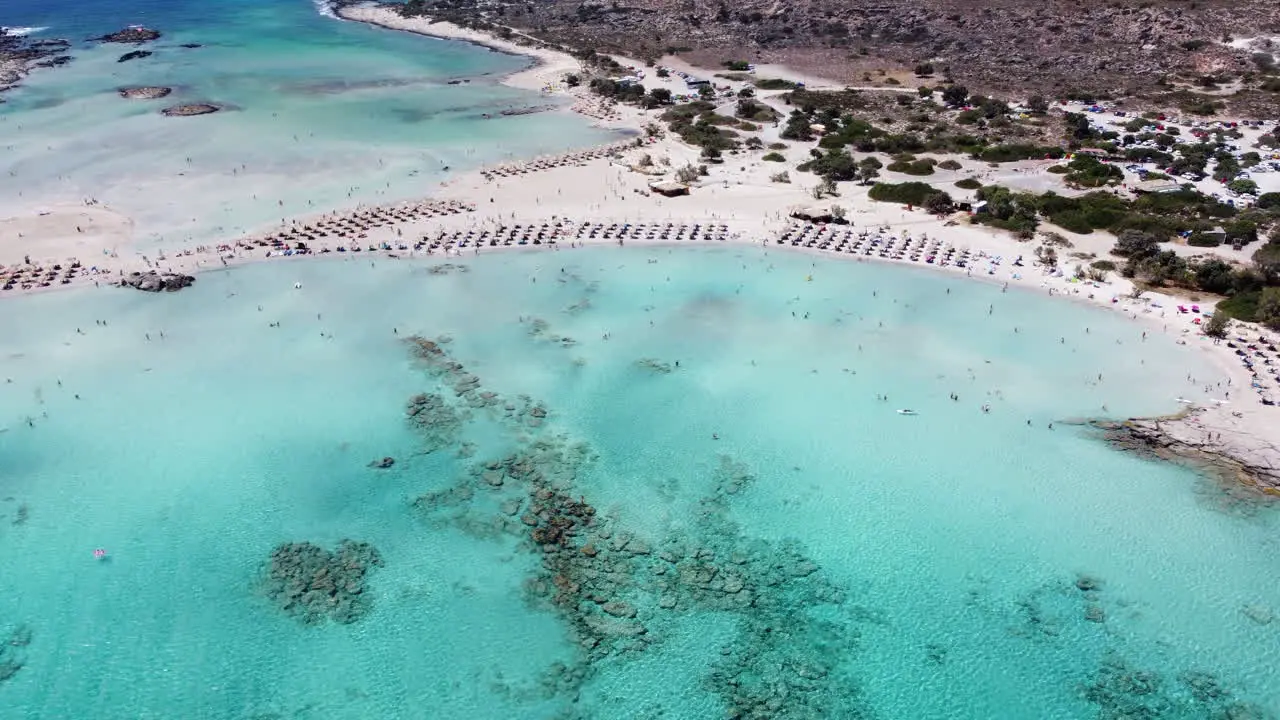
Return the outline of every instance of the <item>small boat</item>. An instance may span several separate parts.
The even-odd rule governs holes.
[[[919,414],[913,410],[909,409],[901,409],[897,410],[897,414],[903,415],[914,416]]]

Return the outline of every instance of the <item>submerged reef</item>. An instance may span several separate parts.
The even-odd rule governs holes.
[[[5,636],[0,636],[0,685],[11,679],[25,666],[25,648],[30,645],[32,634],[30,628],[24,625],[19,625]]]
[[[1197,671],[1187,671],[1170,678],[1153,671],[1135,667],[1119,655],[1109,654],[1101,663],[1094,677],[1083,689],[1084,698],[1098,707],[1098,717],[1104,720],[1117,720],[1135,718],[1201,718],[1217,720],[1262,720],[1274,716],[1258,706],[1241,700],[1212,673]]]
[[[367,574],[374,567],[383,566],[381,554],[371,544],[343,539],[335,552],[308,542],[284,543],[274,549],[260,585],[261,591],[283,612],[306,624],[319,624],[328,619],[345,624],[356,622],[371,610],[371,599],[366,592]]]
[[[559,616],[578,651],[576,662],[555,664],[544,680],[544,690],[570,697],[605,664],[624,661],[663,643],[661,629],[679,614],[712,611],[731,614],[737,620],[738,636],[720,648],[720,660],[704,675],[703,686],[721,698],[729,718],[858,718],[868,714],[847,665],[858,645],[858,623],[869,619],[883,623],[878,613],[847,605],[847,590],[830,582],[797,542],[767,542],[746,537],[728,517],[730,499],[746,491],[756,479],[751,470],[727,457],[720,458],[708,479],[709,494],[698,502],[697,523],[679,533],[653,539],[628,529],[623,519],[603,516],[582,492],[583,479],[595,466],[594,450],[559,433],[528,437],[529,420],[540,420],[548,413],[531,402],[523,413],[494,395],[496,406],[508,409],[498,418],[517,439],[516,449],[504,456],[475,462],[450,485],[418,496],[412,506],[428,521],[445,523],[477,537],[516,539],[520,548],[539,557],[538,569],[524,581],[528,601]],[[411,347],[431,375],[447,388],[472,375],[446,351],[447,342],[412,338]],[[478,378],[460,396],[480,391]],[[546,327],[533,320],[534,336],[542,335]]]

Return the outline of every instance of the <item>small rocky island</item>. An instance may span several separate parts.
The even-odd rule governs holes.
[[[141,26],[130,26],[130,27],[96,38],[90,38],[94,41],[109,43],[138,44],[155,40],[162,36],[159,31]]]
[[[196,280],[193,276],[174,273],[158,273],[154,270],[146,273],[134,272],[119,281],[120,287],[129,287],[146,292],[158,292],[163,291],[174,292],[190,286]]]
[[[144,86],[140,87],[133,87],[121,88],[117,91],[121,97],[128,99],[141,99],[146,100],[163,98],[171,94],[172,88],[156,86]]]
[[[204,103],[177,105],[166,108],[161,111],[165,116],[176,117],[181,117],[203,115],[218,112],[221,108],[215,105]]]
[[[136,59],[144,58],[152,55],[153,53],[149,51],[131,51],[121,56],[117,61],[121,63]]]

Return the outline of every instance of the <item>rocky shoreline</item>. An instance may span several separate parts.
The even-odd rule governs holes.
[[[28,40],[25,36],[9,34],[0,28],[0,93],[18,86],[26,75],[34,68],[44,68],[61,66],[70,62],[72,57],[63,53],[70,47],[70,42],[62,39]]]
[[[1134,418],[1122,421],[1094,420],[1088,424],[1101,431],[1107,442],[1117,448],[1146,457],[1180,464],[1200,471],[1227,485],[1245,487],[1270,497],[1280,497],[1280,463],[1271,462],[1270,451],[1276,452],[1275,448],[1245,448],[1237,434],[1216,434],[1200,426],[1198,420],[1205,409],[1196,407],[1175,415],[1151,418]]]

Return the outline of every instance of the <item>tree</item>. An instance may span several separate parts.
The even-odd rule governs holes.
[[[672,104],[672,96],[671,91],[665,88],[654,88],[650,90],[643,103],[647,107],[657,107]]]
[[[658,68],[655,75],[659,78],[667,78],[670,76],[670,72],[665,68]]]
[[[931,96],[934,92],[932,88],[925,86],[921,86],[917,88],[917,94],[923,98],[927,98]]]
[[[1116,244],[1111,250],[1111,254],[1123,257],[1141,259],[1155,254],[1158,250],[1158,240],[1150,234],[1139,230],[1125,230],[1118,236]]]
[[[923,206],[926,211],[936,215],[943,215],[951,212],[954,206],[952,199],[948,193],[944,192],[938,192],[927,197],[924,202]]]
[[[709,100],[714,98],[715,94],[714,90],[708,85],[701,85],[698,92],[700,98],[704,100]]]
[[[1219,339],[1225,339],[1228,335],[1229,319],[1226,313],[1216,309],[1206,324],[1203,331],[1207,336]]]
[[[1256,315],[1257,320],[1271,329],[1275,330],[1280,329],[1280,287],[1265,287],[1262,292],[1258,304]]]
[[[812,161],[811,168],[814,173],[834,181],[847,181],[854,180],[858,175],[858,171],[853,159],[849,154],[842,149],[835,149]]]
[[[812,194],[814,198],[819,200],[827,196],[839,196],[837,184],[829,177],[824,179],[812,189]]]
[[[1028,99],[1027,106],[1031,113],[1041,115],[1047,113],[1049,108],[1049,103],[1043,96],[1037,95],[1033,95]]]
[[[1280,277],[1280,242],[1272,241],[1262,246],[1253,254],[1252,259],[1255,267],[1262,275],[1265,281],[1269,283],[1273,282]]]
[[[785,126],[780,134],[781,138],[786,139],[804,141],[809,141],[813,139],[812,131],[810,127],[812,123],[807,115],[799,110],[793,110],[789,117]]]
[[[1234,271],[1231,265],[1219,259],[1215,258],[1201,263],[1195,269],[1196,285],[1205,291],[1220,294],[1225,294],[1233,288],[1235,280]]]
[[[952,106],[959,106],[963,105],[969,94],[966,87],[958,85],[953,85],[946,88],[942,91],[942,98],[945,103]]]
[[[685,184],[689,184],[697,181],[701,174],[699,168],[691,164],[687,164],[676,171],[675,176],[676,181]]]
[[[581,80],[579,76],[575,74],[567,74],[564,78],[565,83],[569,87],[576,87],[580,84]]]
[[[1250,179],[1239,179],[1231,181],[1227,185],[1228,189],[1238,194],[1256,194],[1258,191],[1258,186],[1256,182]]]
[[[914,69],[915,75],[922,77],[934,75],[934,66],[930,63],[926,62],[917,65]]]
[[[1092,136],[1093,131],[1090,126],[1088,118],[1085,115],[1077,113],[1066,113],[1064,117],[1064,122],[1066,126],[1066,132],[1068,139],[1075,141],[1087,139]]]

